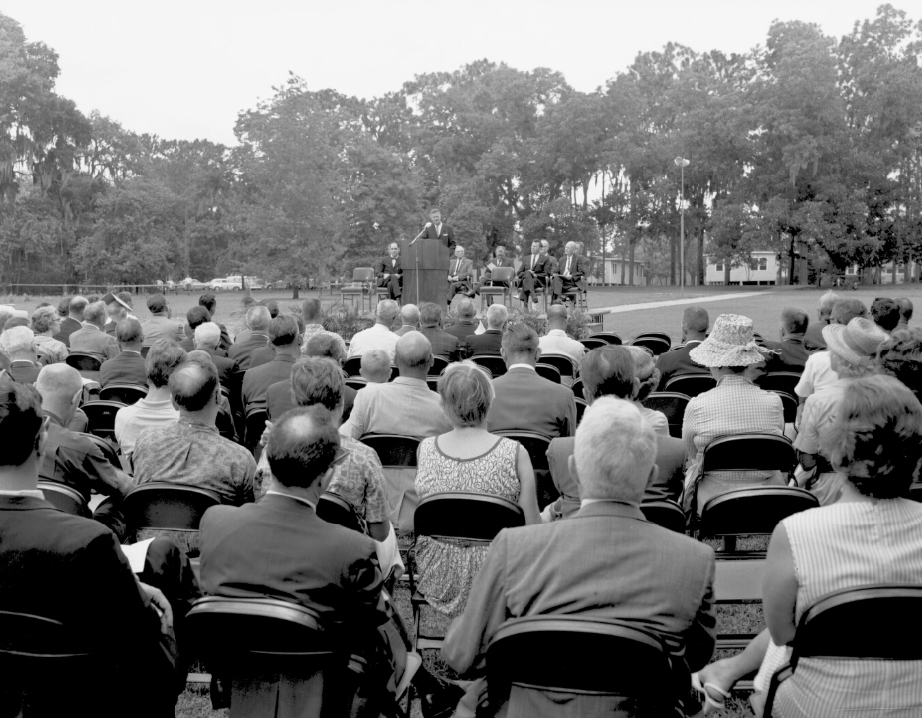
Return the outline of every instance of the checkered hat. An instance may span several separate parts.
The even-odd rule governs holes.
[[[744,316],[732,314],[723,314],[718,316],[708,337],[700,344],[689,352],[691,359],[699,364],[708,367],[747,366],[763,361],[766,357],[754,340],[752,320]]]

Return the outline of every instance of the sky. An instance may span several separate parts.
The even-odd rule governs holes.
[[[745,52],[764,42],[773,19],[812,21],[837,38],[850,32],[856,20],[872,19],[881,0],[773,0],[769,2],[710,0],[553,0],[469,0],[444,4],[413,0],[320,2],[213,0],[162,0],[143,2],[120,0],[2,0],[0,11],[20,22],[29,41],[42,41],[57,51],[61,70],[56,91],[74,101],[85,115],[96,109],[133,131],[173,139],[204,139],[234,145],[233,127],[238,114],[271,97],[291,72],[304,78],[312,90],[328,88],[366,99],[396,90],[419,73],[454,70],[484,57],[525,71],[544,66],[561,72],[574,88],[589,93],[629,66],[638,52],[658,50],[671,40],[699,51]],[[918,22],[922,17],[915,0],[891,0]]]

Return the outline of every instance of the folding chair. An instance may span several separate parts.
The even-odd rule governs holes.
[[[557,384],[561,384],[561,372],[556,367],[549,364],[546,364],[539,360],[535,367],[536,373],[540,376]]]
[[[922,611],[922,585],[876,584],[838,590],[821,597],[803,613],[796,629],[789,664],[778,670],[772,677],[766,699],[764,715],[770,715],[779,686],[796,674],[797,664],[801,658],[836,661],[922,661],[922,644],[912,637],[918,629],[918,617]],[[854,684],[864,684],[856,676]]]
[[[261,452],[259,450],[259,441],[265,430],[266,424],[268,420],[268,414],[265,408],[257,408],[252,409],[246,414],[245,423],[245,435],[244,446],[253,453],[257,461]]]
[[[84,403],[81,407],[88,419],[87,431],[92,434],[101,438],[114,440],[115,434],[115,420],[117,412],[126,405],[122,403],[109,400],[96,400]]]
[[[433,376],[439,376],[449,364],[449,361],[444,357],[439,355],[435,355],[432,357],[433,363],[429,370],[429,374]]]
[[[394,381],[399,375],[399,368],[395,365],[391,365],[391,373],[388,382]]]
[[[415,512],[414,521],[416,537],[426,536],[442,542],[488,545],[502,529],[523,526],[525,522],[522,510],[517,504],[500,496],[464,491],[450,491],[431,494],[420,500]],[[440,648],[443,638],[421,635],[421,609],[427,602],[424,596],[416,590],[411,599],[416,630],[414,644],[414,652],[421,648]]]
[[[588,283],[585,277],[579,279],[575,286],[568,290],[562,292],[561,296],[574,302],[578,310],[582,311],[584,307],[588,307]]]
[[[97,372],[101,370],[102,359],[98,356],[94,354],[79,352],[71,352],[66,358],[66,364],[76,369],[81,372]]]
[[[643,406],[649,409],[662,412],[666,417],[669,424],[670,437],[681,438],[685,410],[690,400],[690,396],[673,391],[667,392],[652,392],[641,402]]]
[[[617,345],[622,345],[622,340],[618,334],[611,332],[597,332],[589,336],[589,339],[598,339],[603,341],[608,344]]]
[[[475,355],[470,357],[470,360],[485,368],[490,371],[491,375],[495,378],[505,374],[507,368],[504,359],[498,355],[480,354],[482,355]]]
[[[122,464],[116,449],[110,441],[93,434],[80,433],[93,443],[100,451],[105,459],[115,468],[122,469]]]
[[[374,309],[371,306],[371,293],[374,282],[374,270],[370,267],[360,267],[353,270],[352,282],[350,286],[343,286],[340,291],[341,297],[341,303],[345,304],[346,297],[350,298],[350,302],[354,307],[354,299],[357,295],[361,301],[361,311],[364,311],[365,297],[368,296],[369,302],[369,310]]]
[[[668,343],[671,349],[672,342],[671,337],[668,333],[659,331],[650,331],[648,332],[641,332],[640,334],[636,335],[635,339],[646,338],[655,338],[659,339],[664,342]]]
[[[385,489],[392,524],[403,532],[412,532],[414,511],[418,501],[415,484],[417,464],[417,452],[421,438],[417,437],[392,434],[367,434],[358,439],[375,451],[382,465],[385,477]]]
[[[491,433],[518,441],[529,455],[535,475],[537,499],[541,511],[561,495],[551,479],[547,452],[551,439],[539,433],[523,431],[497,431]]]
[[[515,269],[511,267],[496,267],[491,272],[491,281],[494,286],[485,286],[481,285],[479,292],[481,299],[481,311],[484,310],[486,297],[490,297],[501,296],[504,305],[511,305],[511,282],[515,275]]]
[[[547,353],[541,353],[538,363],[552,366],[557,369],[562,380],[566,378],[574,379],[578,373],[578,367],[569,356],[563,354]]]
[[[786,424],[795,422],[798,406],[798,399],[793,395],[781,390],[770,389],[769,391],[779,396],[782,400],[783,414],[783,419]]]
[[[228,397],[238,436],[244,436],[245,425],[244,416],[245,418],[242,396],[242,386],[245,370],[233,372],[229,375],[224,385],[228,391]]]
[[[680,393],[692,398],[712,389],[716,387],[716,381],[713,376],[709,374],[702,373],[700,374],[686,374],[675,376],[668,380],[664,388],[668,392]]]
[[[59,510],[71,515],[87,518],[92,518],[92,514],[82,494],[69,486],[55,482],[39,480],[37,488],[43,492],[45,500]]]
[[[796,396],[795,388],[801,378],[801,373],[782,371],[765,373],[754,382],[763,389],[777,391],[786,393],[792,396]]]
[[[439,376],[435,376],[429,375],[426,379],[427,385],[432,392],[437,392],[438,388],[438,384]]]
[[[671,687],[674,683],[670,654],[660,638],[628,621],[593,619],[572,615],[539,615],[513,619],[503,624],[492,639],[487,651],[486,664],[491,710],[509,704],[510,713],[528,711],[537,716],[554,715],[555,700],[566,700],[571,707],[601,696],[622,696],[630,699],[630,715],[673,715],[677,697]],[[590,704],[585,704],[585,714],[592,714]],[[556,656],[559,660],[549,660],[549,656]]]
[[[585,399],[583,392],[583,382],[581,378],[576,378],[570,387],[576,399]]]
[[[588,406],[587,400],[579,397],[575,397],[576,411],[576,421],[577,427],[581,422],[582,418]]]
[[[580,342],[586,349],[588,351],[605,346],[609,343],[601,339],[595,338],[588,338],[580,340]]]
[[[640,508],[648,522],[679,533],[684,534],[686,530],[686,517],[680,506],[676,502],[668,499],[653,501],[645,501],[640,504]]]
[[[364,378],[356,377],[350,377],[345,381],[345,385],[357,391],[365,387],[368,382]]]
[[[346,360],[343,366],[343,370],[348,377],[360,377],[361,356],[357,355]]]
[[[659,335],[643,334],[634,338],[630,343],[631,346],[637,346],[644,347],[650,350],[655,357],[667,351],[671,348],[671,342],[668,338],[664,339]]]
[[[333,523],[364,534],[363,526],[353,507],[338,494],[328,491],[321,495],[317,505],[317,516],[329,523]]]
[[[132,405],[141,399],[146,397],[148,392],[148,387],[139,385],[124,383],[112,383],[101,389],[99,396],[100,400],[115,401],[127,405]]]
[[[179,547],[188,552],[197,552],[199,522],[207,509],[221,503],[221,496],[213,491],[195,486],[165,482],[149,482],[133,488],[124,499],[121,508],[130,535],[134,535],[139,540],[143,540],[147,534],[156,535],[168,530],[171,538],[175,538]]]

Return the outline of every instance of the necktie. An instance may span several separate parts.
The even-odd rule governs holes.
[[[459,271],[460,265],[460,261],[462,260],[456,260],[456,264],[453,272],[451,273],[456,276],[457,276]]]
[[[568,274],[570,271],[570,263],[571,259],[572,258],[568,257],[566,265],[565,272],[566,273]]]
[[[394,259],[392,259],[392,268],[394,268],[396,264],[396,260]]]
[[[538,256],[537,255],[533,255],[531,269],[534,270],[537,260]]]

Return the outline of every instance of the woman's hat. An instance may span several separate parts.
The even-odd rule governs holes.
[[[706,367],[746,366],[764,361],[766,357],[754,340],[752,320],[744,316],[732,314],[723,314],[718,316],[708,337],[700,344],[689,352],[690,359]]]
[[[869,364],[871,358],[875,355],[880,344],[888,338],[887,333],[870,320],[862,317],[854,317],[847,325],[835,324],[830,324],[822,328],[822,335],[827,344],[828,348],[850,363],[861,366]]]

